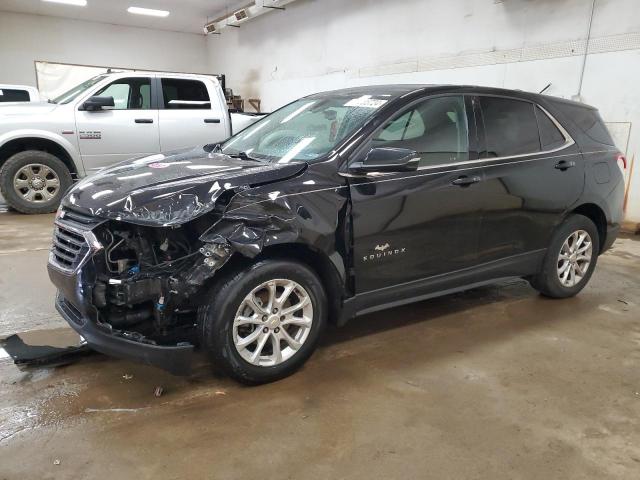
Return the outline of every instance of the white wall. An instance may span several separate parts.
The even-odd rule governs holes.
[[[200,35],[121,26],[53,17],[13,13],[0,11],[0,83],[15,83],[36,86],[35,60],[42,61],[142,69],[208,73],[208,62],[205,37]]]
[[[577,95],[584,57],[592,0],[299,0],[282,11],[269,13],[245,23],[240,29],[229,28],[207,39],[210,70],[227,74],[227,84],[244,97],[261,97],[264,111],[272,110],[300,96],[318,91],[372,83],[448,83],[485,85],[536,91],[551,83],[547,93],[567,98]],[[597,106],[631,161],[640,145],[640,20],[638,0],[596,0],[581,97],[582,101]],[[639,158],[630,186],[626,220],[640,222],[640,162]]]

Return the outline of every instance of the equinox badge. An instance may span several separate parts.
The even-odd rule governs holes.
[[[368,262],[392,256],[403,254],[406,252],[406,248],[401,248],[391,249],[390,243],[385,243],[381,245],[376,245],[374,248],[375,253],[363,256],[363,262]]]

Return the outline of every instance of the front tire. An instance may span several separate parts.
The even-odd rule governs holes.
[[[327,309],[326,295],[318,276],[307,266],[298,262],[279,260],[261,260],[244,270],[228,275],[213,287],[210,301],[199,309],[198,316],[201,334],[201,343],[215,364],[219,365],[230,376],[243,383],[253,385],[275,381],[292,374],[311,356],[326,325]]]
[[[0,191],[9,205],[19,212],[27,214],[38,214],[55,212],[65,192],[72,185],[72,177],[66,165],[54,155],[46,152],[35,150],[27,150],[13,155],[5,163],[0,171]]]
[[[539,291],[542,295],[553,298],[565,298],[573,296],[580,292],[588,283],[595,268],[600,248],[598,231],[594,223],[587,217],[577,214],[573,214],[567,218],[554,234],[544,259],[542,270],[531,279],[531,285]]]

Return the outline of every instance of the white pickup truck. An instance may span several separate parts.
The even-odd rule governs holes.
[[[0,105],[0,191],[8,204],[22,213],[47,213],[56,209],[63,194],[73,181],[104,167],[129,158],[221,141],[243,129],[258,119],[257,115],[232,113],[228,111],[223,91],[217,79],[206,75],[135,72],[102,74],[92,78],[48,102]]]

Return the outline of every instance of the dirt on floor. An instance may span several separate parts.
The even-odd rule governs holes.
[[[308,479],[434,478],[443,479],[640,478],[640,241],[624,237],[601,259],[590,284],[577,298],[555,301],[539,296],[525,281],[515,280],[361,317],[341,329],[329,329],[319,350],[302,370],[286,380],[260,387],[243,387],[222,376],[200,357],[194,375],[177,378],[156,369],[94,354],[66,367],[20,370],[7,359],[0,359],[0,479],[71,479],[116,478],[126,479],[241,478]],[[52,216],[25,217],[0,212],[0,336],[22,331],[29,342],[64,345],[78,341],[53,310],[53,291],[45,272]]]

